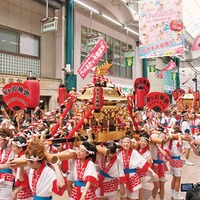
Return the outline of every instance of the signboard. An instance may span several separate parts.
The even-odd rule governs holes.
[[[139,25],[139,38],[140,42],[139,53],[140,58],[147,58],[168,56],[183,55],[184,53],[184,34],[182,14],[182,0],[175,1],[173,0],[169,0],[165,1],[161,0],[147,0],[145,1],[139,1],[139,14],[140,18]]]
[[[22,83],[9,83],[4,86],[2,90],[3,94],[2,96],[4,101],[8,107],[12,110],[24,110],[29,102],[30,98],[30,92],[29,87]]]
[[[56,31],[57,29],[57,19],[52,18],[48,20],[49,21],[43,22],[41,24],[41,31],[42,33],[52,31]]]
[[[103,38],[101,38],[95,46],[90,52],[81,64],[79,68],[78,67],[78,72],[82,79],[86,79],[85,78],[90,71],[91,71],[93,67],[95,67],[106,51],[108,47],[106,42],[105,42]]]
[[[94,37],[88,38],[88,46],[92,46],[96,45],[98,41],[101,37],[100,35],[96,37]]]

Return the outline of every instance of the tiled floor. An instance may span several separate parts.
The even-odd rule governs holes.
[[[190,161],[194,163],[194,166],[190,166],[186,165],[183,166],[182,181],[180,182],[185,183],[195,183],[199,181],[200,181],[200,157],[196,156],[193,152],[191,152],[190,157]],[[151,195],[151,191],[153,187],[153,184],[147,181],[143,195],[143,200],[150,200]],[[168,172],[167,177],[167,181],[165,185],[165,200],[171,200],[170,194],[171,194],[170,184],[171,180],[171,176]],[[55,195],[53,196],[53,200],[66,200],[68,199],[67,194],[65,194],[61,197],[59,197]],[[182,159],[183,161],[185,158],[183,154]],[[182,196],[185,196],[185,193],[182,193]],[[159,200],[159,197],[156,198]],[[149,179],[148,177],[147,180]]]

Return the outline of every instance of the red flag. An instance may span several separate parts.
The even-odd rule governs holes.
[[[85,78],[89,72],[90,72],[93,67],[95,67],[106,51],[108,47],[106,42],[105,42],[103,38],[101,38],[95,46],[84,60],[81,64],[79,68],[78,67],[78,72],[82,79],[86,79]]]
[[[163,71],[167,71],[175,69],[177,67],[175,63],[171,60],[158,74],[157,75],[158,78],[163,78]]]
[[[162,79],[163,77],[163,71],[161,70],[157,75],[157,77]]]
[[[163,71],[167,71],[175,69],[177,67],[175,63],[171,60],[162,70]]]

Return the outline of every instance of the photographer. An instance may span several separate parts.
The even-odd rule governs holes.
[[[197,184],[193,186],[193,188],[187,191],[186,196],[186,200],[199,200],[200,198],[200,185],[198,182]]]

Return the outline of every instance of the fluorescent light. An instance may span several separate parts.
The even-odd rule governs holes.
[[[101,14],[102,16],[112,22],[117,25],[122,26],[122,24],[117,21],[102,13]]]
[[[139,33],[127,27],[124,27],[125,29],[134,34],[138,36],[139,36]]]
[[[124,25],[108,16],[102,13],[95,9],[84,3],[79,0],[75,0],[73,1],[81,5],[89,10],[101,15],[101,16],[105,18],[111,22],[119,26],[124,27],[125,30],[127,30],[132,33],[138,36],[139,36],[139,33],[129,28],[124,26]]]
[[[178,58],[182,61],[185,61],[185,59],[180,57],[181,56],[176,55],[174,56]]]
[[[74,0],[74,2],[75,2],[90,10],[98,14],[99,14],[101,13],[97,10],[93,8],[82,2],[78,0]]]

